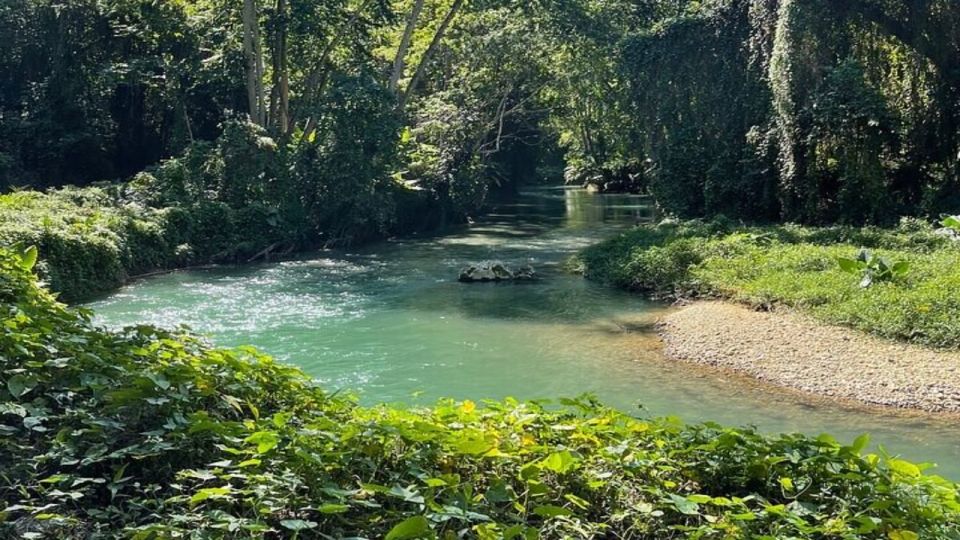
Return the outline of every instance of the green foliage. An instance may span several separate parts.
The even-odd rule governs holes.
[[[763,436],[752,430],[634,418],[606,408],[586,396],[548,407],[541,403],[444,401],[431,408],[360,407],[348,398],[326,394],[298,370],[281,365],[250,348],[218,350],[187,334],[140,326],[113,333],[93,326],[88,312],[69,310],[38,286],[21,255],[0,248],[0,458],[5,473],[0,478],[0,535],[13,537],[98,538],[245,538],[265,536],[403,538],[715,537],[720,538],[952,538],[960,534],[960,502],[955,484],[924,472],[925,467],[882,453],[866,453],[866,436],[847,446],[828,436]]]
[[[909,263],[905,261],[891,262],[885,258],[874,254],[863,248],[854,259],[842,257],[837,259],[838,266],[845,272],[858,276],[860,280],[860,288],[866,288],[877,282],[890,281],[904,277],[909,272]]]
[[[703,296],[728,298],[758,306],[782,304],[801,309],[828,323],[851,326],[881,336],[939,347],[960,347],[960,269],[960,247],[952,238],[936,233],[931,226],[910,220],[895,229],[841,227],[811,228],[794,226],[758,227],[735,226],[728,223],[683,222],[636,229],[583,251],[575,263],[587,277],[602,280],[625,288],[669,296]],[[837,263],[842,258],[863,282],[869,275],[869,288],[852,287],[849,273]],[[860,245],[871,251],[862,261],[847,259]]]
[[[38,245],[41,258],[38,269],[52,289],[62,294],[64,299],[75,300],[115,288],[130,277],[154,271],[207,262],[230,262],[245,254],[249,256],[282,238],[278,228],[269,227],[270,212],[259,212],[257,204],[236,210],[223,203],[203,200],[191,205],[155,208],[143,203],[144,195],[136,187],[112,186],[108,187],[66,188],[45,193],[22,191],[0,196],[0,245]]]
[[[950,229],[956,233],[960,233],[960,216],[947,216],[942,220],[941,224],[946,228]]]
[[[806,223],[892,224],[901,214],[933,215],[956,206],[960,116],[956,112],[960,49],[960,6],[943,0],[916,3],[804,1],[756,2],[727,0],[715,2],[647,2],[660,8],[646,10],[654,17],[629,31],[616,51],[628,100],[622,88],[612,88],[606,102],[626,102],[631,127],[620,132],[620,144],[630,147],[629,158],[646,160],[649,189],[666,211],[687,218],[722,214],[754,220],[785,220]],[[933,43],[923,38],[929,31],[942,38]]]

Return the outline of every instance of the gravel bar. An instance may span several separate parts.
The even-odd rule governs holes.
[[[934,350],[916,345],[894,342],[842,327],[829,326],[797,313],[781,309],[774,311],[756,311],[740,305],[723,302],[697,302],[668,315],[658,325],[667,356],[673,359],[720,367],[749,375],[766,382],[813,394],[846,401],[851,400],[873,405],[946,413],[960,413],[960,352]]]

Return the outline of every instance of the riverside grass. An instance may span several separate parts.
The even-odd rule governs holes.
[[[442,401],[432,408],[360,407],[349,397],[328,394],[296,368],[285,366],[251,348],[217,349],[184,332],[140,326],[116,332],[95,327],[89,311],[66,308],[40,287],[30,269],[37,254],[0,249],[0,500],[0,537],[19,538],[444,538],[745,538],[768,539],[813,538],[875,539],[960,538],[958,485],[927,473],[925,466],[882,454],[866,453],[866,435],[846,446],[828,436],[768,435],[711,424],[685,425],[674,419],[638,419],[607,408],[586,396],[551,406],[542,403]]]
[[[794,226],[744,227],[722,222],[666,222],[660,225],[640,227],[582,251],[573,264],[588,277],[608,282],[624,288],[671,297],[720,297],[757,306],[786,305],[810,314],[824,322],[851,327],[884,337],[941,348],[960,348],[960,243],[949,234],[917,220],[904,220],[897,229],[839,227],[813,228]],[[892,261],[904,261],[910,265],[907,274],[861,289],[860,278],[842,271],[837,260],[856,257],[861,247]]]

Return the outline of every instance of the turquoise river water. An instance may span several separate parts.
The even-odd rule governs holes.
[[[283,360],[300,366],[332,390],[352,390],[365,402],[429,403],[440,397],[475,400],[511,396],[523,399],[569,397],[590,391],[608,404],[645,416],[677,416],[688,421],[710,420],[732,425],[754,425],[767,432],[797,431],[812,434],[827,432],[847,442],[867,431],[889,451],[915,461],[938,463],[937,473],[960,480],[960,426],[956,420],[852,408],[773,389],[736,376],[664,360],[652,325],[667,307],[562,272],[562,263],[579,249],[653,216],[647,201],[641,197],[591,194],[579,189],[539,188],[526,191],[510,202],[495,205],[490,213],[474,224],[439,235],[397,240],[344,251],[318,251],[288,262],[182,271],[141,280],[91,304],[100,322],[113,327],[147,322],[168,327],[185,324],[223,346],[251,344]],[[464,264],[499,259],[511,266],[532,264],[543,279],[525,284],[459,284],[455,277]]]

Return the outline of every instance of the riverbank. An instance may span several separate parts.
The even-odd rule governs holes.
[[[839,227],[811,228],[793,226],[747,227],[723,223],[668,223],[635,229],[582,252],[575,262],[586,276],[659,297],[696,302],[669,316],[659,326],[668,357],[728,369],[783,387],[838,400],[939,413],[960,413],[960,351],[960,249],[953,233],[916,220],[906,220],[897,229]]]
[[[960,243],[949,234],[917,220],[908,220],[895,229],[839,227],[815,228],[792,226],[748,227],[725,223],[684,222],[637,228],[583,251],[573,262],[574,267],[588,277],[630,290],[670,299],[722,298],[754,307],[787,306],[827,324],[849,327],[885,338],[939,348],[955,349],[960,347]],[[840,265],[840,259],[856,259],[864,248],[873,266],[848,272]],[[879,260],[891,266],[901,262],[903,273],[882,273]],[[865,274],[876,278],[867,286],[862,286]]]
[[[199,198],[194,202],[151,202],[136,181],[81,188],[68,187],[45,192],[26,190],[0,195],[0,246],[37,246],[40,254],[39,273],[48,286],[64,300],[74,302],[116,289],[131,280],[163,272],[212,264],[238,264],[279,259],[332,242],[329,236],[309,229],[304,223],[292,221],[264,203],[234,206],[223,202]],[[379,239],[391,234],[402,234],[440,225],[431,221],[436,213],[421,195],[395,187],[394,215],[389,227],[367,235],[343,240],[358,242]]]
[[[960,413],[960,352],[934,350],[921,346],[882,339],[849,329],[825,325],[808,316],[789,310],[759,311],[728,302],[711,301],[694,303],[668,315],[657,326],[664,343],[664,352],[669,358],[711,366],[746,374],[768,383],[835,399],[888,407],[916,409],[936,413]]]

